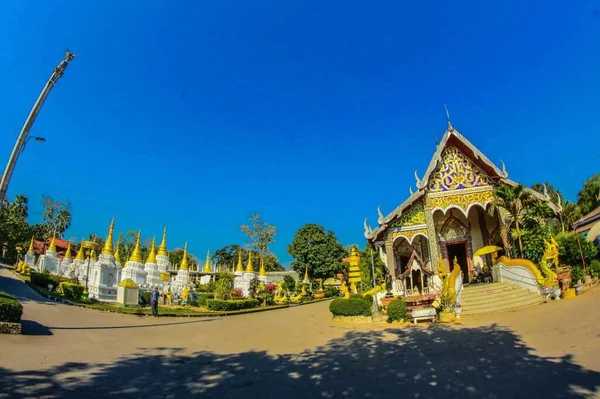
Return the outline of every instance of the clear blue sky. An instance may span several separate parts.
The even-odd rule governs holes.
[[[494,161],[504,159],[511,178],[527,185],[547,179],[573,200],[585,179],[599,170],[600,156],[600,2],[497,1],[493,2],[338,2],[284,1],[145,1],[62,1],[58,3],[31,1],[4,2],[0,16],[0,159],[2,166],[31,107],[66,46],[78,55],[50,96],[31,133],[47,138],[47,144],[30,143],[20,159],[8,195],[26,194],[32,203],[31,222],[39,221],[41,193],[72,201],[75,221],[66,236],[79,238],[92,231],[103,235],[113,214],[119,231],[141,228],[144,236],[159,235],[165,222],[169,227],[169,247],[182,246],[185,239],[198,257],[225,245],[246,242],[239,229],[249,212],[259,212],[280,230],[272,249],[286,265],[291,260],[285,249],[298,228],[311,221],[334,231],[343,244],[363,243],[362,219],[368,215],[375,225],[377,204],[387,213],[406,198],[415,167],[424,172],[435,148],[434,128],[440,137],[445,129],[444,103],[450,108],[453,125]]]

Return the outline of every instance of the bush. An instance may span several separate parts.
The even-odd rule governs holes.
[[[592,277],[600,277],[600,260],[592,260],[589,270]]]
[[[583,280],[584,276],[583,270],[582,267],[578,266],[573,266],[570,271],[571,285],[575,285],[576,284],[581,280]]]
[[[150,291],[144,291],[140,293],[141,304],[144,305],[149,305],[151,300],[152,292]]]
[[[84,287],[78,284],[75,284],[67,282],[62,282],[61,281],[60,286],[61,291],[65,297],[75,300],[80,300],[82,297],[84,291]]]
[[[580,251],[579,244],[576,235],[578,233],[561,233],[556,236],[556,240],[559,246],[559,259],[562,264],[571,266],[582,265],[581,256],[582,251],[586,264],[590,264],[592,260],[596,258],[598,250],[594,243],[580,238],[581,248],[581,253]]]
[[[374,303],[373,302],[373,296],[370,294],[364,294],[362,298],[370,304]]]
[[[32,273],[30,277],[31,283],[35,285],[46,289],[49,284],[53,284],[53,290],[58,289],[60,281],[59,276],[51,275],[49,272],[45,271],[42,273]]]
[[[14,300],[16,300],[16,298],[12,295],[4,292],[0,292],[0,297],[6,298]]]
[[[0,296],[0,322],[4,322],[19,323],[21,320],[23,309],[21,303],[14,299],[9,298],[5,296]]]
[[[234,286],[233,281],[233,275],[229,273],[219,273],[217,281],[215,285],[215,298],[220,299],[226,300],[231,298],[231,292]]]
[[[246,309],[254,308],[259,306],[259,301],[251,298],[252,299],[235,300],[227,301],[229,300],[213,299],[207,299],[206,304],[209,310],[218,311],[232,311]]]
[[[211,300],[214,299],[214,294],[210,293],[198,293],[196,299],[198,303],[198,306],[206,306],[207,302],[207,300]]]
[[[331,313],[335,316],[371,316],[371,306],[368,302],[363,299],[355,298],[343,299],[345,298],[340,298],[333,300],[330,304],[329,309]]]
[[[336,288],[331,286],[328,286],[324,288],[325,297],[329,298],[330,297],[335,297],[339,296],[339,292]]]
[[[203,293],[210,293],[214,292],[215,288],[215,283],[212,281],[208,282],[210,283],[200,285],[198,286],[197,291]]]
[[[290,275],[285,275],[283,279],[283,281],[282,286],[283,290],[290,290],[288,291],[293,292],[295,291],[296,283],[293,277],[289,276]]]
[[[387,308],[388,322],[404,320],[408,318],[407,304],[403,300],[399,299],[393,299],[389,304]]]

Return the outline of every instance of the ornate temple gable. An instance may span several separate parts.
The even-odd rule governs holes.
[[[419,225],[424,225],[425,223],[424,205],[423,202],[418,202],[412,206],[412,207],[393,222],[390,226],[391,228],[412,226]]]
[[[428,184],[428,189],[430,193],[441,193],[455,190],[470,189],[488,186],[493,184],[492,180],[463,153],[453,146],[449,146],[443,151],[441,160],[431,175]]]

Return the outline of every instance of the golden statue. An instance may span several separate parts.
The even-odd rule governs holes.
[[[544,241],[545,245],[545,250],[543,254],[542,258],[540,262],[540,268],[546,278],[544,285],[549,286],[557,286],[557,276],[551,268],[558,268],[559,262],[558,258],[559,252],[559,247],[554,238],[551,238],[550,241]],[[551,266],[548,265],[550,261]]]
[[[349,299],[350,297],[350,291],[347,285],[346,286],[346,281],[343,281],[341,286],[340,287],[340,293],[342,293],[343,294],[345,299]]]
[[[182,302],[185,301],[187,301],[189,298],[189,291],[191,290],[187,286],[182,290],[181,297]]]

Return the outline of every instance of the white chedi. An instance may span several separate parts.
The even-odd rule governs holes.
[[[170,285],[170,289],[172,293],[181,294],[184,288],[186,288],[189,283],[189,267],[187,259],[187,241],[184,246],[184,251],[180,266],[176,276],[172,283]]]
[[[136,243],[131,255],[122,270],[121,277],[121,281],[122,281],[128,278],[132,280],[139,286],[143,286],[146,284],[146,280],[147,274],[144,268],[140,245],[141,231],[139,231],[136,239]]]
[[[150,251],[147,259],[145,265],[144,269],[147,274],[146,279],[146,283],[150,286],[155,286],[153,285],[162,286],[165,282],[161,279],[156,257],[155,240],[153,237]]]
[[[60,267],[60,275],[61,275],[67,278],[73,278],[75,274],[73,268],[73,262],[71,248],[71,244],[69,241],[68,246],[63,259],[61,262]]]
[[[34,244],[34,239],[32,236],[28,250],[24,257],[25,262],[28,267],[34,269],[35,267],[35,256],[33,242]]]
[[[158,249],[156,257],[156,262],[158,265],[158,270],[160,274],[166,274],[171,268],[171,263],[169,260],[167,249],[166,234],[167,236],[167,228],[165,227],[164,229],[162,241]]]
[[[60,260],[57,256],[55,240],[55,234],[54,234],[48,249],[46,250],[45,254],[41,255],[38,260],[38,268],[39,272],[47,271],[52,274],[56,275],[60,275]]]
[[[89,297],[105,301],[116,301],[117,297],[117,290],[120,279],[121,268],[116,263],[114,253],[113,237],[114,227],[114,218],[112,219],[104,246],[98,259],[96,259],[95,250],[92,250],[90,258],[88,282],[88,287]]]

